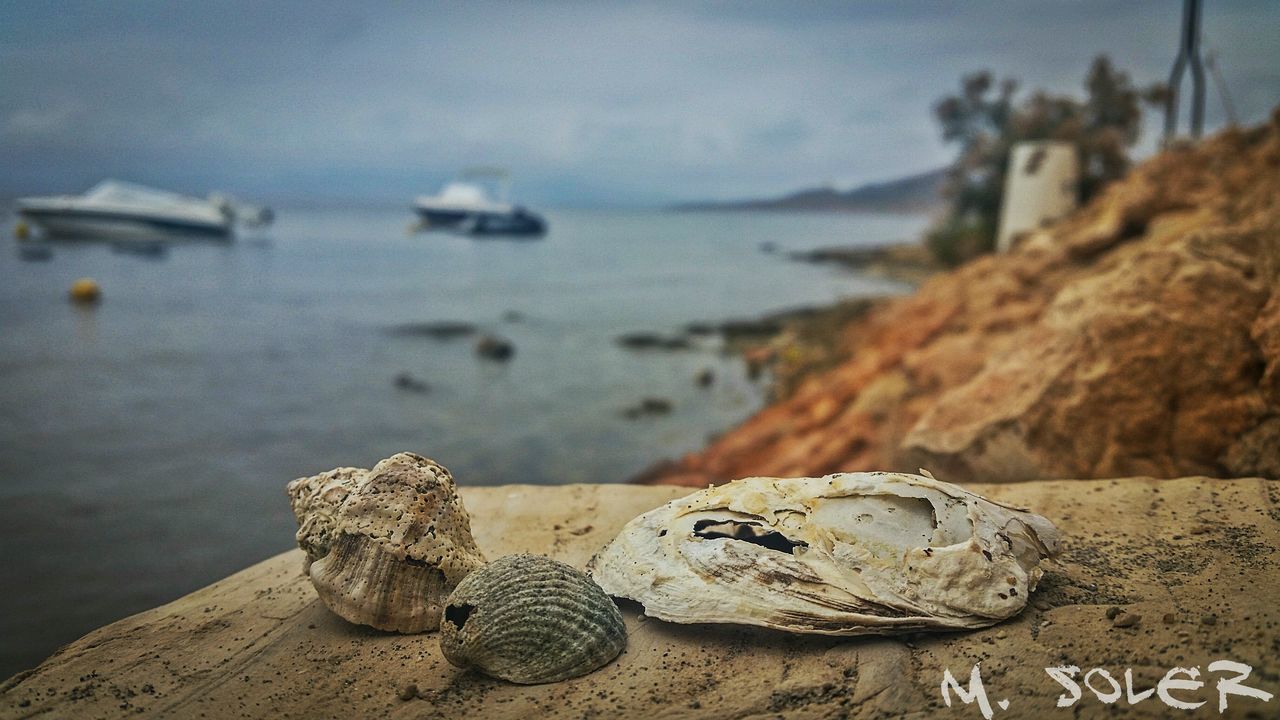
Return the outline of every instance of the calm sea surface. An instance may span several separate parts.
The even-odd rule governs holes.
[[[45,260],[22,259],[17,242],[3,240],[0,264],[0,588],[0,677],[22,669],[94,627],[177,597],[293,545],[294,524],[283,489],[287,480],[342,465],[367,466],[402,449],[429,455],[449,467],[460,484],[619,482],[657,460],[691,451],[760,407],[763,389],[747,379],[739,360],[721,354],[713,339],[687,351],[641,352],[619,349],[613,338],[634,331],[675,332],[691,321],[717,321],[854,296],[901,291],[898,285],[784,259],[783,252],[836,244],[879,244],[918,236],[925,220],[890,216],[564,212],[549,214],[551,233],[541,242],[482,241],[405,232],[412,219],[406,211],[285,210],[274,227],[226,245],[182,245],[153,256],[95,244],[58,245]],[[506,365],[476,358],[473,338],[442,340],[391,334],[397,323],[463,321],[513,341],[517,353]],[[104,300],[96,309],[74,308],[65,298],[73,279],[90,275],[102,285]],[[621,411],[650,395],[672,401],[670,415],[627,420]],[[426,393],[401,390],[392,381],[404,372],[430,385]],[[692,378],[705,367],[717,373],[712,388],[698,389]]]

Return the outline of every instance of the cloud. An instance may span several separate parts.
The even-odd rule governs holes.
[[[199,4],[59,2],[0,5],[0,85],[7,95],[0,109],[0,193],[74,190],[110,174],[201,192],[213,187],[268,197],[397,199],[431,189],[459,167],[481,162],[507,165],[515,171],[519,195],[531,202],[562,204],[634,204],[776,192],[832,178],[848,185],[928,169],[949,158],[928,115],[931,103],[967,71],[985,66],[1058,91],[1076,91],[1092,55],[1107,51],[1140,82],[1163,79],[1174,50],[1179,10],[1168,2],[1002,3],[578,3],[356,4],[341,2],[209,2]],[[1274,32],[1280,12],[1274,3],[1216,2],[1206,9],[1206,38],[1218,51],[1243,117],[1257,122],[1280,97],[1280,40]],[[1210,102],[1210,124],[1221,122],[1222,112]]]

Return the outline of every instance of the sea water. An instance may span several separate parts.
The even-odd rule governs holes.
[[[699,339],[690,350],[643,352],[618,347],[616,337],[630,332],[678,333],[689,322],[718,322],[853,297],[901,292],[902,286],[836,268],[789,261],[785,253],[832,245],[876,245],[918,237],[925,219],[899,216],[585,211],[549,212],[550,233],[539,241],[482,240],[406,230],[413,218],[404,210],[283,210],[273,228],[243,233],[234,243],[128,247],[83,243],[54,245],[47,256],[24,251],[15,241],[0,252],[0,549],[0,677],[23,668],[94,627],[179,596],[293,545],[294,523],[283,488],[290,479],[343,465],[368,466],[397,451],[412,450],[443,462],[461,484],[620,482],[656,461],[690,452],[761,407],[766,389],[712,339]],[[505,364],[476,357],[473,336],[446,340],[393,333],[401,323],[466,322],[514,343],[515,356]],[[90,309],[69,304],[65,293],[75,279],[88,276],[102,285],[103,301]],[[671,401],[671,413],[628,419],[623,412],[648,396]],[[398,388],[393,380],[405,372],[428,387],[424,393]],[[708,389],[693,381],[706,368],[716,377]]]

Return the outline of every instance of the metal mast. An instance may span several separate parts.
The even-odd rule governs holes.
[[[1190,62],[1192,74],[1191,137],[1200,138],[1203,128],[1203,116],[1205,101],[1205,75],[1200,53],[1201,0],[1184,0],[1183,20],[1179,51],[1172,68],[1169,81],[1166,109],[1164,139],[1166,143],[1171,141],[1176,133],[1179,90],[1186,65]]]

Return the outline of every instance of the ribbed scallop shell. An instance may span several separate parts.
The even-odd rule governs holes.
[[[524,685],[553,682],[589,673],[612,661],[626,646],[626,633],[621,614],[613,600],[583,572],[544,556],[519,554],[506,556],[469,574],[448,597],[440,627],[441,650],[448,661],[462,668],[473,667],[489,675]]]

